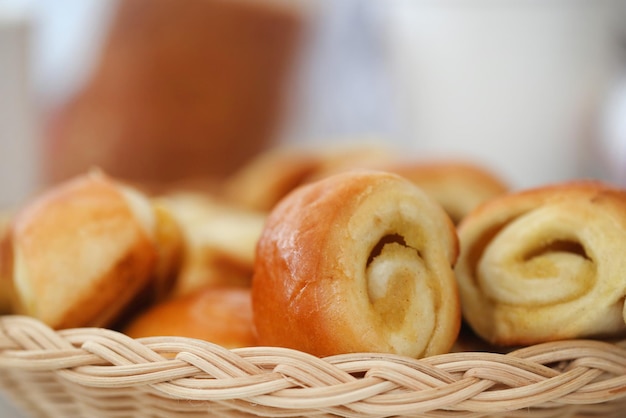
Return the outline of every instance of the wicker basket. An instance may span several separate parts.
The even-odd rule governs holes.
[[[380,417],[395,416],[446,417],[476,417],[491,416],[524,417],[625,416],[626,404],[626,341],[616,342],[579,340],[549,343],[523,348],[506,354],[484,351],[455,352],[419,360],[385,354],[349,354],[320,359],[298,351],[273,347],[254,347],[229,350],[207,342],[177,337],[158,337],[135,340],[112,330],[86,328],[55,331],[31,318],[20,316],[0,316],[0,383],[5,394],[26,412],[43,417],[144,417],[269,416],[273,417],[302,416]]]

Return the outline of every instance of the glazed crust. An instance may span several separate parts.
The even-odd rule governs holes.
[[[550,340],[624,334],[626,330],[624,304],[626,292],[626,259],[622,256],[626,248],[626,192],[598,182],[572,181],[507,194],[483,204],[464,219],[459,226],[461,253],[456,269],[461,294],[464,317],[478,335],[491,343],[501,345],[528,345]]]
[[[392,174],[375,171],[353,171],[332,176],[299,188],[282,200],[270,214],[258,244],[252,287],[253,312],[260,344],[291,347],[320,356],[351,352],[389,352],[416,357],[431,355],[448,351],[454,342],[459,331],[460,311],[457,290],[452,268],[458,253],[458,244],[452,222],[439,205],[408,181]]]

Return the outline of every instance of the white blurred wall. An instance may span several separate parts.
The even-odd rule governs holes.
[[[31,60],[29,49],[31,42],[32,23],[27,9],[18,4],[0,2],[0,208],[7,207],[25,196],[26,191],[31,189],[35,181],[35,174],[33,168],[36,159],[35,126],[35,114],[32,99],[32,85],[29,71]]]
[[[57,0],[53,2],[44,0],[0,0],[0,209],[18,205],[35,191],[39,182],[42,118],[50,111],[67,99],[83,82],[94,61],[111,12],[115,4],[115,0]]]
[[[294,91],[292,115],[284,140],[306,143],[326,143],[366,138],[383,139],[410,155],[426,158],[456,158],[472,160],[498,172],[515,187],[523,188],[577,177],[600,176],[611,178],[610,173],[598,169],[603,154],[607,100],[615,101],[616,83],[626,66],[622,59],[626,43],[626,0],[389,0],[384,2],[367,0],[322,0],[320,12],[314,16],[314,29],[308,41]]]

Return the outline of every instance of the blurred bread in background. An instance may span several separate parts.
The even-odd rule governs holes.
[[[394,173],[408,179],[428,194],[442,206],[455,224],[479,205],[490,199],[513,190],[501,172],[469,158],[460,159],[425,158],[407,155],[392,147],[365,145],[356,145],[348,147],[336,147],[311,149],[303,146],[277,147],[261,153],[251,160],[223,182],[221,196],[228,203],[250,211],[261,212],[269,212],[281,200],[298,187],[344,172],[356,170],[376,170]]]
[[[102,51],[90,77],[77,94],[57,112],[47,131],[45,140],[44,183],[56,183],[96,165],[115,177],[148,185],[174,182],[189,178],[222,177],[272,143],[282,118],[284,91],[305,22],[305,11],[300,2],[273,0],[256,1],[192,0],[126,0],[120,2],[107,33]]]
[[[185,255],[174,287],[171,293],[175,296],[186,295],[202,287],[229,286],[249,287],[253,271],[255,247],[265,221],[265,213],[237,207],[212,195],[191,191],[167,192],[154,199],[171,214],[181,228],[185,241]]]

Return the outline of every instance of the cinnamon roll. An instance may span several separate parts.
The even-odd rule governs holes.
[[[626,332],[624,300],[626,293],[626,192],[598,182],[577,181],[545,186],[503,195],[482,205],[463,220],[458,229],[461,245],[461,253],[456,269],[460,290],[464,317],[477,334],[491,343],[504,346],[533,344],[550,340],[622,334]]]
[[[452,267],[458,254],[458,242],[452,222],[440,206],[409,181],[393,174],[375,171],[352,171],[334,175],[301,187],[284,198],[269,215],[258,244],[252,287],[253,313],[260,344],[291,347],[320,356],[351,352],[387,352],[416,357],[421,357],[449,351],[459,331],[460,310],[456,283]]]

